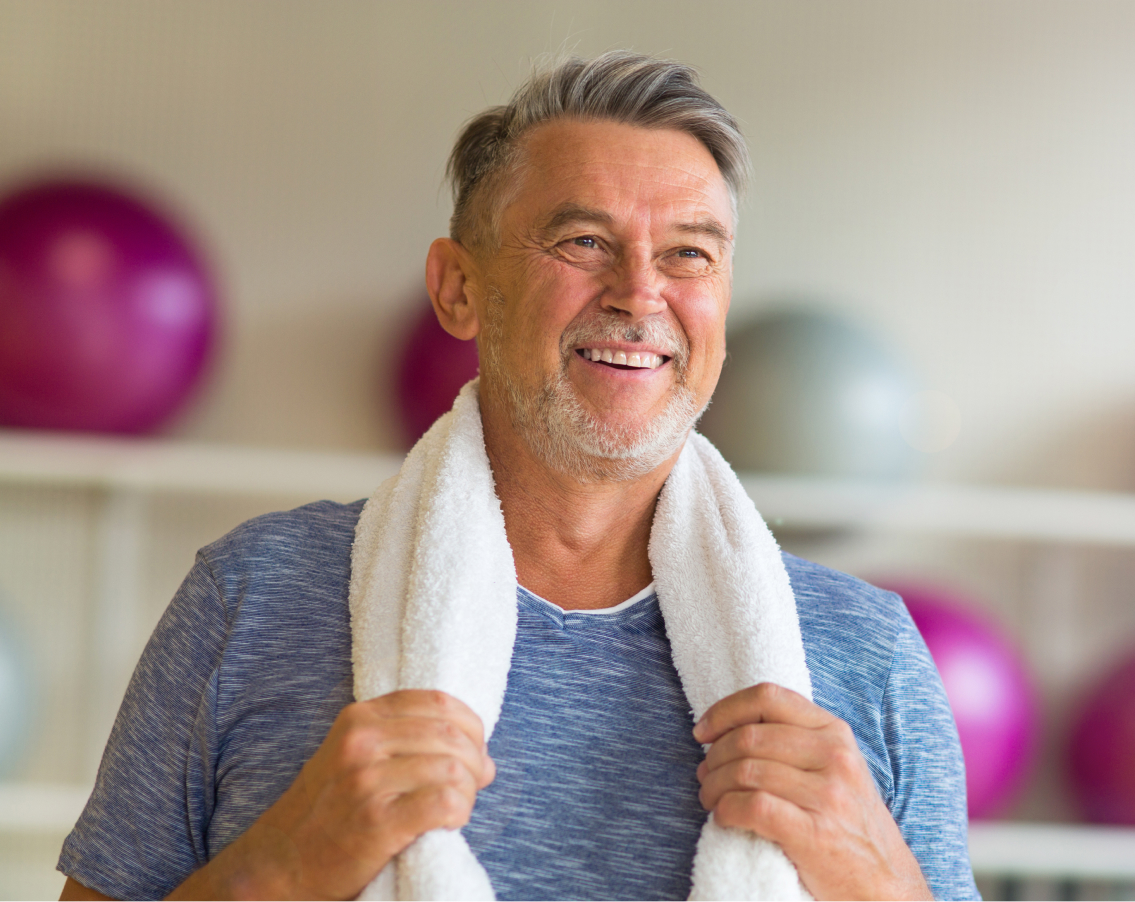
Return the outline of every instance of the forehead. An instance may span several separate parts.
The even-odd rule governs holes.
[[[711,153],[698,139],[685,132],[668,129],[649,129],[608,121],[561,120],[539,126],[525,137],[515,192],[505,211],[527,220],[569,203],[605,211],[617,219],[649,219],[652,225],[665,225],[668,221],[713,218],[732,230],[732,207],[728,188]]]

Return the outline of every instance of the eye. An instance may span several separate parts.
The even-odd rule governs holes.
[[[713,257],[703,248],[686,246],[675,248],[662,258],[659,265],[672,276],[677,278],[702,276],[711,271],[713,264]]]
[[[581,236],[572,239],[572,243],[577,246],[592,249],[599,247],[599,242],[594,236]]]

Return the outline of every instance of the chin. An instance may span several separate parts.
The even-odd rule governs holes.
[[[535,455],[551,468],[582,482],[623,481],[646,475],[665,463],[680,449],[701,413],[695,397],[685,389],[676,388],[662,410],[655,415],[617,414],[604,417],[589,412],[564,382],[546,388],[538,397],[514,406],[514,423]]]

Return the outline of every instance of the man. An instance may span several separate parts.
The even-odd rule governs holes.
[[[670,650],[679,625],[663,618],[654,584],[667,564],[650,551],[664,493],[722,368],[737,206],[748,161],[735,121],[677,64],[612,52],[589,63],[572,59],[530,80],[506,107],[489,110],[466,125],[449,162],[456,200],[450,238],[435,240],[427,257],[427,284],[438,318],[451,334],[480,343],[479,426],[515,571],[517,619],[506,688],[495,727],[452,694],[413,687],[352,703],[352,637],[362,505],[318,504],[251,522],[202,552],[143,655],[111,738],[91,801],[63,849],[66,896],[352,898],[438,829],[459,829],[501,898],[686,898],[699,837],[711,828],[777,843],[809,892],[819,898],[976,897],[966,854],[964,779],[955,730],[933,664],[899,600],[857,581],[789,557],[776,564],[789,577],[814,698],[770,683],[746,686],[709,704],[695,725]],[[472,538],[457,530],[441,539],[457,554]],[[412,459],[430,460],[428,435]]]

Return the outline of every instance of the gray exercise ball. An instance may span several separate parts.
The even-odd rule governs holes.
[[[888,479],[910,474],[917,459],[914,451],[902,435],[901,423],[917,387],[914,378],[897,356],[869,330],[842,316],[812,309],[790,309],[769,313],[727,334],[727,358],[717,390],[700,428],[736,469],[825,476]]]

